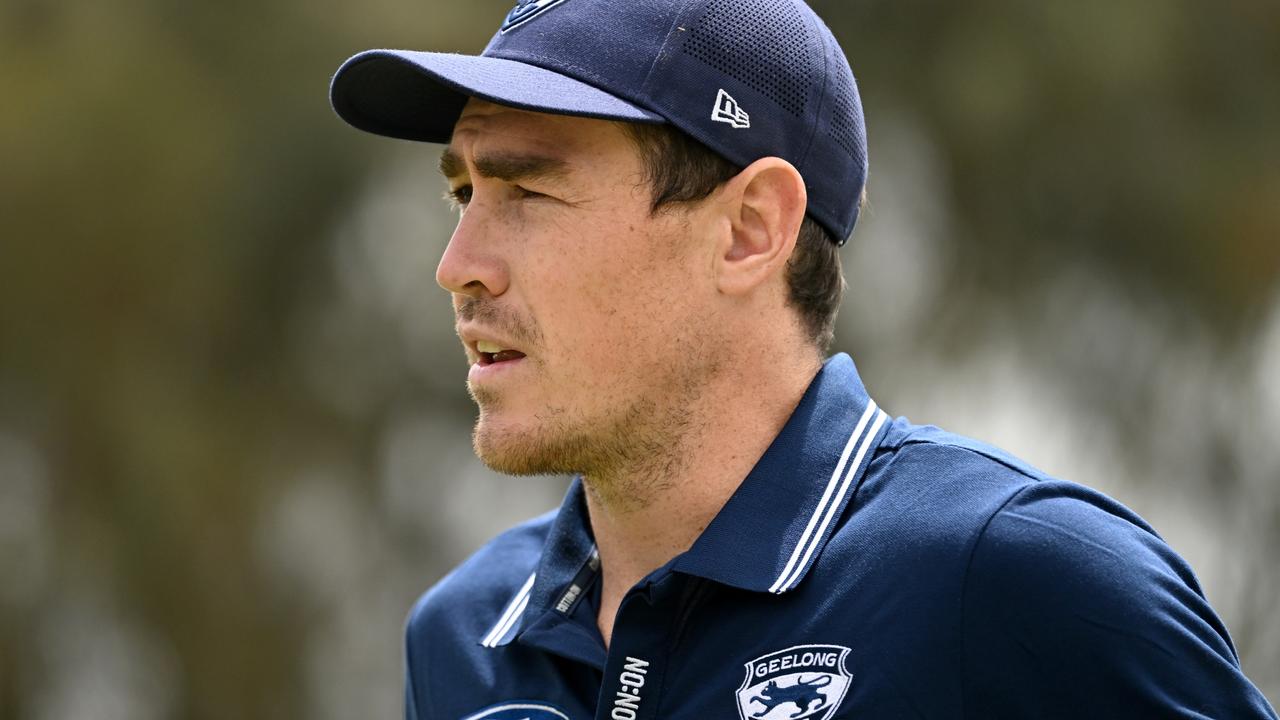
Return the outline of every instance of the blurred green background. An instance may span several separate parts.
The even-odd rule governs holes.
[[[400,624],[415,596],[493,532],[556,504],[566,481],[496,478],[471,457],[464,363],[433,268],[452,227],[434,171],[437,148],[366,136],[343,125],[327,107],[327,79],[346,56],[373,46],[479,51],[510,5],[509,0],[320,2],[0,0],[0,682],[0,718],[388,718],[400,715]],[[871,141],[871,209],[844,253],[850,286],[837,337],[887,410],[1000,444],[1053,473],[1107,491],[1149,519],[1193,565],[1237,642],[1246,670],[1274,702],[1280,697],[1280,107],[1280,4],[1269,0],[995,1],[814,1],[845,47],[863,90]]]

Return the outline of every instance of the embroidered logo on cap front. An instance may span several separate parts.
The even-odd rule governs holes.
[[[501,32],[505,33],[509,30],[532,19],[547,10],[566,1],[567,0],[518,0],[517,6],[509,12],[501,28]]]
[[[829,720],[838,708],[849,688],[852,677],[843,665],[851,648],[835,645],[799,645],[764,655],[746,663],[746,678],[737,693],[737,702],[741,720],[801,720],[809,718]]]
[[[468,716],[463,720],[570,720],[567,714],[552,706],[535,702],[515,701],[509,701],[485,709],[474,714]]]
[[[737,101],[722,88],[718,93],[711,117],[713,121],[726,123],[737,129],[745,129],[750,128],[750,118],[748,113],[738,105]]]

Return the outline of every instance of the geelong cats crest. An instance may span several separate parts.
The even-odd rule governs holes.
[[[836,645],[801,645],[770,653],[745,664],[746,676],[736,696],[741,720],[801,720],[806,719],[827,720],[834,714],[849,688],[851,676],[843,665],[850,648]]]

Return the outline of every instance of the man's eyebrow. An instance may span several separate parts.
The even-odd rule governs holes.
[[[509,182],[519,180],[561,178],[569,173],[569,165],[564,159],[550,156],[526,153],[504,152],[478,156],[474,160],[476,173],[482,177],[497,179]],[[461,157],[449,149],[445,149],[441,156],[439,166],[440,172],[446,178],[459,177],[468,171]]]
[[[464,174],[465,170],[465,165],[460,157],[450,149],[446,148],[442,153],[439,162],[439,171],[447,180]]]

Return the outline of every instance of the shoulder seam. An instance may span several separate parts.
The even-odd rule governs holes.
[[[1048,476],[1031,474],[1025,469],[1012,464],[998,457],[974,448],[951,442],[941,442],[929,439],[914,439],[905,441],[893,448],[897,450],[908,445],[930,445],[958,450],[979,456],[1004,467],[1034,482],[1044,482]]]

